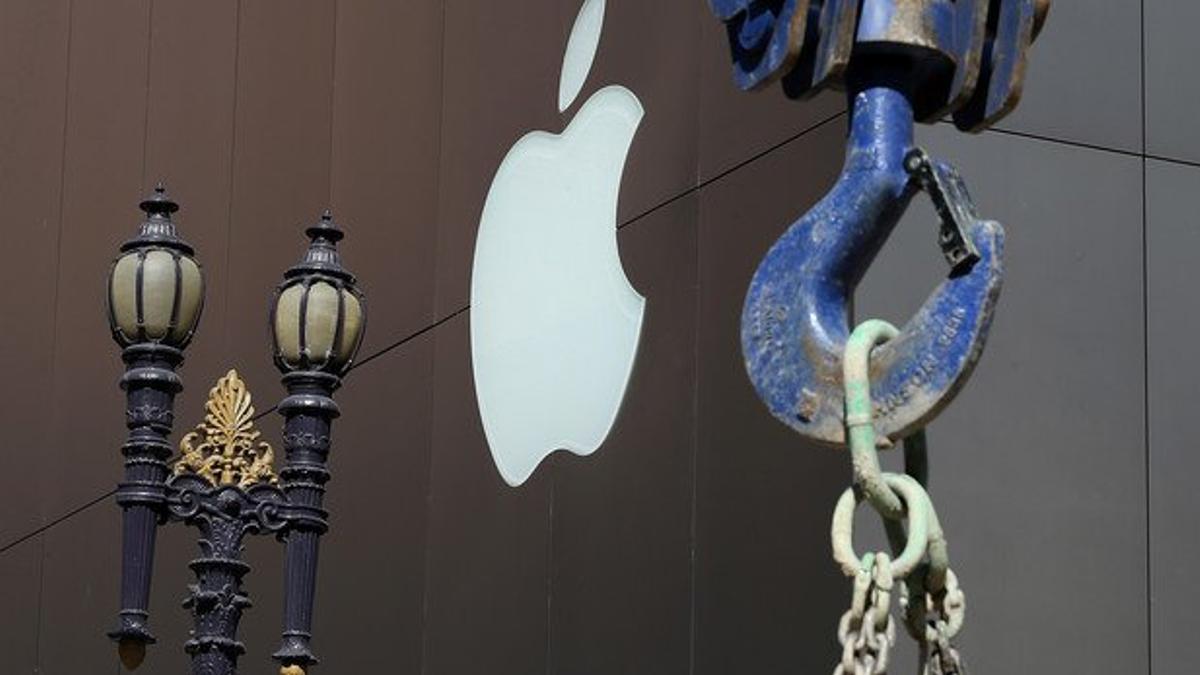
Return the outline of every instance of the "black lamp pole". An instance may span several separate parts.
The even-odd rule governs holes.
[[[161,185],[140,206],[146,215],[137,236],[120,247],[121,255],[114,263],[109,279],[108,312],[114,339],[122,346],[126,372],[120,383],[127,396],[126,419],[128,438],[122,449],[125,459],[125,479],[118,488],[116,500],[123,510],[123,569],[119,628],[110,634],[118,642],[122,660],[131,669],[140,664],[147,644],[156,642],[148,627],[148,608],[157,523],[165,511],[167,500],[166,482],[172,449],[167,438],[172,431],[174,397],[183,387],[175,371],[183,362],[183,349],[190,340],[201,313],[203,301],[203,279],[191,247],[178,236],[170,217],[178,208]]]
[[[342,267],[336,245],[344,236],[327,210],[317,224],[305,231],[312,242],[302,261],[287,271],[276,297],[271,318],[276,364],[282,373],[288,395],[277,407],[284,420],[285,466],[279,477],[291,512],[290,527],[286,537],[284,631],[282,647],[274,654],[284,675],[296,675],[317,661],[310,648],[313,603],[315,593],[319,538],[328,528],[322,501],[330,475],[326,467],[330,446],[332,421],[341,414],[332,397],[360,344],[365,320],[365,304],[354,277]],[[336,315],[334,330],[315,330],[314,315]]]
[[[236,371],[230,370],[210,392],[204,421],[180,441],[180,458],[170,464],[174,396],[182,389],[176,370],[198,321],[203,301],[203,278],[191,248],[178,237],[170,216],[179,208],[160,187],[141,206],[148,216],[137,237],[124,245],[109,278],[109,317],[115,339],[123,348],[127,371],[121,382],[127,393],[126,475],[116,495],[123,512],[123,555],[120,624],[110,635],[118,644],[122,662],[132,670],[144,660],[146,646],[156,641],[147,626],[156,528],[161,522],[180,521],[200,529],[200,557],[189,564],[198,578],[185,605],[194,613],[194,630],[185,645],[196,675],[233,675],[244,648],[236,636],[242,611],[251,604],[240,585],[251,568],[239,558],[245,535],[273,533],[286,543],[284,632],[282,648],[275,655],[285,675],[300,675],[317,660],[309,647],[319,538],[329,527],[323,505],[332,420],[340,413],[332,398],[360,345],[365,323],[365,305],[352,275],[342,268],[335,244],[344,236],[328,214],[307,231],[312,241],[301,263],[286,272],[270,314],[275,357],[289,395],[278,406],[284,418],[285,465],[277,479],[273,467],[273,452],[254,427],[251,398]]]

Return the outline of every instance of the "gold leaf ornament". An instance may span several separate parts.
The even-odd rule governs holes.
[[[273,470],[273,452],[268,443],[259,440],[260,434],[252,422],[254,411],[250,395],[236,370],[230,370],[210,391],[205,407],[206,413],[204,421],[180,441],[181,456],[175,465],[174,474],[193,473],[215,486],[234,485],[244,489],[259,483],[277,484],[277,478]]]

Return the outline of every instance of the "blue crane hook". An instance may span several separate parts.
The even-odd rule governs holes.
[[[882,443],[898,440],[926,425],[966,383],[984,347],[1002,284],[1004,232],[999,223],[980,219],[961,179],[951,166],[933,159],[913,144],[915,122],[931,122],[950,114],[961,129],[979,132],[1011,111],[1019,99],[1027,51],[1044,19],[1046,0],[711,0],[712,10],[727,24],[736,83],[749,90],[780,79],[788,96],[805,97],[829,85],[843,85],[850,93],[850,130],[844,171],[829,194],[779,238],[756,270],[742,315],[742,344],[749,378],[773,414],[806,437],[826,444],[845,445],[842,357],[849,334],[853,292],[916,193],[928,193],[942,221],[938,239],[951,270],[895,339],[875,349],[870,363],[876,431]]]
[[[753,277],[742,314],[742,342],[747,370],[761,397],[777,417],[810,438],[832,444],[844,444],[841,360],[850,331],[851,294],[917,191],[927,189],[944,220],[940,239],[952,268],[948,275],[894,339],[876,349],[872,359],[872,389],[879,435],[899,439],[928,422],[964,383],[982,352],[1002,282],[1003,228],[996,222],[979,220],[964,188],[951,167],[932,161],[913,145],[913,111],[904,93],[878,85],[855,94],[845,169],[832,191],[773,245]]]

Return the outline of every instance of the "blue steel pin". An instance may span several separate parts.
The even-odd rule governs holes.
[[[1003,279],[1003,227],[980,218],[955,168],[931,158],[914,145],[913,125],[951,115],[959,129],[978,132],[1004,117],[1019,101],[1027,51],[1044,20],[1049,0],[708,0],[713,11],[727,26],[736,84],[747,90],[778,81],[790,97],[806,97],[828,86],[844,87],[849,93],[850,129],[845,167],[831,192],[775,242],[753,277],[742,314],[742,344],[748,375],[773,414],[804,436],[828,444],[845,445],[842,365],[854,290],[916,193],[926,192],[942,220],[937,238],[950,272],[893,340],[875,349],[871,359],[872,396],[880,442],[895,441],[926,426],[966,383],[984,348]]]

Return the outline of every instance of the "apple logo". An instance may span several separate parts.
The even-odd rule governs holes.
[[[546,456],[559,449],[590,456],[603,443],[614,424],[630,378],[640,336],[645,300],[630,284],[620,263],[616,232],[619,189],[629,149],[645,111],[637,97],[625,87],[609,86],[590,96],[560,135],[538,130],[523,136],[510,150],[498,168],[482,211],[472,269],[470,326],[473,373],[480,412],[489,447],[502,478],[512,487],[522,485]],[[605,0],[585,0],[569,38],[560,78],[559,111],[564,113],[579,95],[598,49],[605,11]]]

